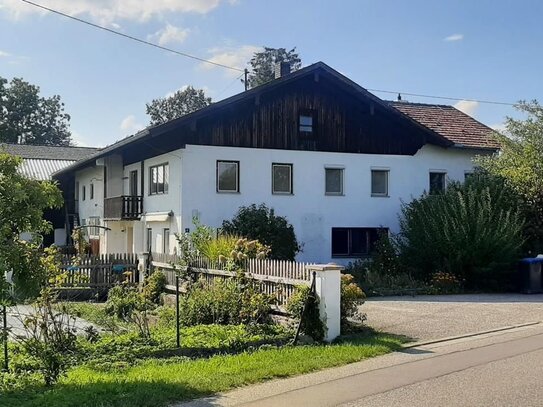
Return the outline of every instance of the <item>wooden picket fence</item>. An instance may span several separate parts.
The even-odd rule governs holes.
[[[117,254],[89,255],[78,256],[64,255],[60,258],[61,268],[67,271],[67,277],[63,285],[66,287],[75,287],[79,288],[84,287],[94,289],[107,289],[119,282],[127,280],[132,283],[138,283],[138,259],[136,254],[119,253]]]
[[[311,273],[308,267],[311,263],[301,263],[293,261],[284,261],[265,259],[250,259],[245,262],[246,277],[253,279],[260,292],[274,296],[278,305],[283,307],[299,285],[310,285],[311,279]],[[224,269],[226,265],[215,262],[210,262],[207,258],[197,257],[190,263],[189,271],[197,278],[203,278],[209,283],[234,277],[235,273]],[[151,261],[154,268],[159,269],[166,275],[169,290],[175,290],[175,279],[181,269],[186,269],[179,266],[181,260],[179,256],[159,253],[152,253]]]

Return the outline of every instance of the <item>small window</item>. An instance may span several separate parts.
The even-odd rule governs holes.
[[[165,194],[168,192],[168,188],[169,168],[168,164],[160,164],[162,165],[153,166],[149,168],[150,175],[149,180],[150,184],[149,195]]]
[[[165,228],[164,230],[163,228],[163,253],[168,254],[169,254],[170,250],[170,230],[169,228]]]
[[[82,200],[85,201],[86,199],[86,188],[84,184],[82,187]]]
[[[130,196],[137,196],[138,194],[138,171],[136,170],[131,170],[129,174],[129,192]]]
[[[388,186],[389,170],[371,170],[371,196],[388,197]]]
[[[325,195],[343,195],[343,181],[344,169],[340,168],[325,168]]]
[[[360,257],[370,255],[374,249],[379,236],[379,231],[389,231],[385,228],[332,228],[332,257]]]
[[[147,228],[146,233],[146,238],[147,252],[150,253],[151,253],[152,249],[152,228]]]
[[[298,128],[300,135],[307,138],[311,138],[315,136],[316,112],[313,110],[302,110],[299,115],[298,124]]]
[[[76,201],[80,200],[79,199],[79,190],[80,186],[79,182],[75,182],[74,199]]]
[[[94,185],[92,182],[90,185],[90,199],[93,200],[94,198]]]
[[[92,238],[99,238],[99,234],[100,229],[96,227],[89,227],[88,229],[87,227],[89,237]],[[87,221],[87,225],[98,226],[100,226],[100,217],[92,216],[90,217],[89,217]]]
[[[272,166],[272,194],[293,194],[292,179],[292,164],[281,164],[274,163]]]
[[[429,177],[429,190],[430,194],[436,194],[441,193],[445,191],[446,183],[446,173],[444,172],[430,172]]]
[[[227,192],[234,193],[239,192],[239,161],[217,161],[217,177],[216,184],[217,192]]]

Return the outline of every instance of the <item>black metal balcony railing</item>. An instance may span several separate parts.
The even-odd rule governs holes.
[[[124,195],[121,196],[104,199],[104,218],[109,219],[130,220],[139,219],[143,211],[143,196],[130,196]]]

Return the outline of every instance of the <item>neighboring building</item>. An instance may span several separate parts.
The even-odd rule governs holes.
[[[23,161],[19,171],[28,178],[43,181],[52,179],[52,174],[65,168],[97,152],[97,148],[77,147],[32,145],[18,144],[0,143],[0,152],[4,152],[13,155],[21,157]],[[53,224],[54,231],[44,237],[44,244],[49,245],[53,243],[60,245],[66,245],[65,223],[66,221],[65,208],[55,210],[47,210],[44,217]]]
[[[265,203],[291,222],[304,249],[298,258],[305,261],[342,263],[368,254],[381,227],[397,231],[401,204],[421,195],[424,191],[444,189],[449,180],[461,180],[473,170],[473,156],[494,153],[499,145],[491,138],[492,130],[450,106],[399,103],[383,101],[325,64],[319,62],[165,124],[149,128],[116,143],[58,172],[55,176],[77,203],[76,212],[83,223],[102,224],[111,230],[97,229],[91,232],[94,245],[104,252],[173,252],[176,246],[174,234],[193,229],[193,218],[198,217],[203,224],[219,227],[224,219],[230,219],[241,205]]]

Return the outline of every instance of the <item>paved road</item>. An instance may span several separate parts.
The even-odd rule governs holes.
[[[540,324],[468,338],[420,346],[401,352],[387,355],[351,365],[290,379],[279,380],[238,390],[211,398],[184,405],[194,407],[231,406],[258,407],[293,406],[329,407],[333,406],[356,407],[465,406],[477,406],[508,407],[521,406],[534,407],[543,405],[543,325]]]
[[[459,335],[529,322],[543,321],[543,294],[534,295],[512,294],[483,294],[475,295],[427,296],[370,298],[360,309],[367,314],[367,325],[386,332],[405,335],[416,340],[430,340]]]
[[[26,331],[24,328],[23,323],[24,319],[31,315],[35,315],[35,311],[33,307],[29,305],[17,305],[19,306],[10,307],[8,308],[7,323],[8,326],[11,330],[11,336],[22,336],[26,335]],[[76,332],[80,334],[84,332],[85,328],[92,324],[80,318],[72,319],[71,324],[76,328]],[[96,329],[100,329],[99,327],[95,326]]]

